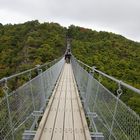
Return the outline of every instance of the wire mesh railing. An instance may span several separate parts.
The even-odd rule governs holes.
[[[140,93],[140,90],[132,87],[112,77],[110,79],[114,81],[118,84],[118,88],[115,95],[108,89],[104,86],[103,86],[101,82],[104,76],[108,78],[110,78],[110,76],[107,75],[86,65],[86,64],[79,62],[76,58],[72,57],[72,65],[77,84],[78,87],[80,92],[81,97],[83,101],[84,107],[89,120],[90,120],[90,124],[89,126],[94,138],[98,135],[98,137],[104,137],[105,140],[139,140],[140,138],[140,119],[139,115],[138,115],[125,104],[120,100],[120,98],[123,93],[124,92],[122,87],[128,88],[134,92]],[[98,78],[95,78],[95,72],[99,73],[98,74]],[[89,72],[86,71],[83,67],[89,68]]]
[[[62,58],[41,66],[37,66],[37,67],[20,73],[0,80],[1,87],[4,93],[4,97],[0,100],[0,140],[19,140],[26,139],[26,137],[22,139],[23,132],[26,130],[35,130],[35,126],[36,128],[38,124],[39,116],[36,114],[43,112],[45,108],[56,82],[64,63],[64,59]],[[28,79],[28,82],[27,82],[13,91],[11,91],[10,86],[8,82],[16,77],[20,77],[21,75],[27,77],[24,79]],[[33,78],[32,77],[32,73],[37,70],[38,75]],[[30,136],[28,136],[28,139],[30,139]]]

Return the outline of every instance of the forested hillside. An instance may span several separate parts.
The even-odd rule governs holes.
[[[10,25],[12,24],[4,25],[0,24],[0,78],[16,73],[35,66],[37,64],[41,64],[46,62],[51,61],[59,57],[64,54],[65,50],[66,42],[66,35],[71,39],[72,53],[79,59],[91,66],[96,66],[100,70],[121,80],[137,88],[140,88],[140,43],[134,42],[125,38],[122,36],[111,33],[105,32],[99,32],[84,28],[78,27],[72,25],[67,29],[63,27],[56,23],[40,23],[36,20],[37,21],[30,21],[22,24]],[[122,100],[138,113],[140,114],[140,97],[136,94],[129,91],[122,95]],[[108,81],[104,80],[105,85],[112,90],[116,90],[114,85],[109,83]]]
[[[31,21],[21,24],[13,25],[7,24],[9,25],[0,25],[0,78],[16,73],[35,66],[37,64],[41,64],[50,61],[55,60],[53,59],[60,57],[63,53],[64,55],[65,48],[65,44],[66,28],[63,27],[56,23],[46,23],[40,24],[37,20],[35,21]]]
[[[91,66],[95,66],[100,70],[108,74],[129,84],[135,87],[140,89],[140,43],[129,40],[122,36],[107,32],[99,32],[84,28],[78,27],[71,25],[68,30],[68,34],[71,39],[72,37],[72,50],[75,57],[81,60],[87,64]],[[133,93],[130,91],[126,91],[121,97],[123,101],[127,104],[138,113],[140,114],[140,96],[137,94]],[[116,89],[116,85],[110,81],[106,79],[104,79],[104,85],[108,87],[110,89],[115,93]]]

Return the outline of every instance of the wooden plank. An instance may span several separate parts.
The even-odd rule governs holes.
[[[61,85],[61,91],[56,91],[56,95],[52,105],[51,110],[48,117],[47,121],[45,125],[44,130],[41,137],[41,140],[46,140],[46,138],[49,140],[51,140],[54,132],[54,128],[57,115],[58,111],[59,104],[62,97],[61,98],[62,92],[66,86],[63,85],[63,84],[65,81],[66,73],[65,75],[66,71],[65,73],[65,67],[64,69],[63,76],[60,81],[63,83],[61,84],[59,84],[59,88]]]
[[[34,140],[91,140],[90,134],[88,129],[86,120],[82,105],[80,100],[79,95],[76,84],[72,69],[70,64],[65,64],[64,67],[63,72],[57,84],[57,89],[55,86],[55,92],[52,96],[50,100],[40,124],[36,135]]]
[[[65,118],[64,122],[65,120],[64,125],[64,140],[74,140],[74,135],[73,130],[74,132],[73,127],[73,120],[72,105],[72,98],[70,90],[71,86],[70,88],[71,84],[71,80],[70,69],[68,75],[68,80],[69,80],[67,84],[67,88],[66,101],[65,114]]]
[[[61,94],[60,103],[59,102],[58,112],[56,117],[55,126],[53,131],[54,131],[53,133],[52,140],[62,140],[63,138],[63,134],[64,130],[63,125],[64,127],[65,113],[65,107],[66,99],[67,89],[67,85],[69,81],[68,80],[68,72],[69,70],[67,65],[65,65],[65,68],[66,76],[64,80],[66,82],[64,82],[62,87],[63,91]]]

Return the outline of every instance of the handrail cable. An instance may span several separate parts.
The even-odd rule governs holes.
[[[138,89],[134,87],[133,87],[126,83],[113,77],[108,75],[105,73],[101,71],[96,69],[96,67],[92,67],[79,60],[77,60],[79,63],[94,71],[110,79],[123,86],[139,94],[140,94],[140,89]]]
[[[16,74],[14,74],[8,77],[3,77],[5,78],[0,79],[0,83],[4,82],[10,79],[24,74],[30,72],[41,68],[47,66],[52,63],[56,62],[56,61],[61,59],[63,56],[59,57],[58,59],[54,59],[53,61],[46,63],[42,65],[36,65],[36,67],[26,70]]]

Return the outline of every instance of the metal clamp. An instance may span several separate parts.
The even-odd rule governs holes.
[[[123,91],[121,88],[121,80],[118,84],[118,88],[119,87],[117,91],[117,96],[120,97],[122,95]]]
[[[90,133],[92,140],[104,140],[104,138],[103,133],[98,132],[94,133],[96,132],[92,132]]]
[[[103,81],[102,80],[102,75],[100,73],[98,78],[99,82]]]
[[[43,116],[43,111],[34,111],[32,114],[33,116],[38,117]]]
[[[96,112],[87,112],[87,115],[90,117],[97,118],[98,116]]]
[[[7,78],[4,78],[4,86],[2,87],[3,91],[3,92],[7,94],[9,89],[7,85]]]

